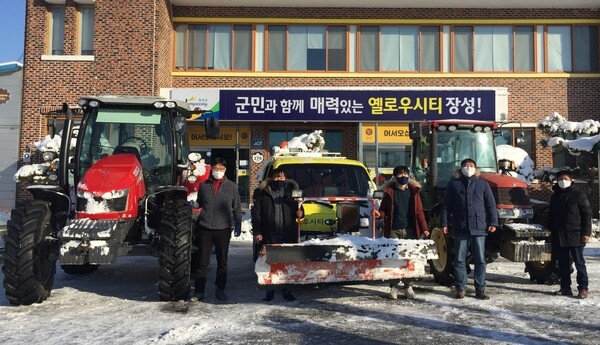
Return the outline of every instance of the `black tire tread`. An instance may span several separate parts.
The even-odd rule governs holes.
[[[53,287],[56,270],[56,262],[58,256],[56,242],[48,239],[51,232],[51,211],[49,202],[40,200],[30,200],[21,207],[12,211],[10,219],[7,223],[7,232],[5,238],[4,264],[2,268],[4,275],[3,285],[5,289],[6,297],[11,305],[28,305],[42,302],[48,298]]]
[[[167,200],[165,204],[160,227],[159,264],[159,277],[158,288],[159,298],[163,301],[171,301],[184,300],[188,298],[191,290],[190,279],[190,270],[192,242],[192,219],[191,208],[185,200]]]

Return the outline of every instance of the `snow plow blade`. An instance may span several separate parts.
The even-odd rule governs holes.
[[[428,240],[421,240],[375,239],[346,235],[342,235],[332,239],[324,240],[319,239],[293,244],[280,244],[264,245],[255,266],[259,286],[324,284],[337,283],[343,284],[352,283],[383,281],[405,278],[418,278],[426,275],[425,268],[428,260],[437,258],[437,252],[434,241]]]

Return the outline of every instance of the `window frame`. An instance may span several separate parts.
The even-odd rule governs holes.
[[[95,51],[94,50],[95,21],[95,5],[82,5],[77,7],[77,16],[78,20],[77,27],[78,44],[77,49],[79,55],[94,55]],[[91,30],[91,36],[89,44],[91,44],[91,49],[84,49],[83,50],[86,36],[85,33],[89,30]],[[84,10],[91,10],[91,18],[85,18]],[[92,19],[90,24],[89,19]]]

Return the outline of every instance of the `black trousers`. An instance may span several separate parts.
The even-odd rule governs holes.
[[[199,229],[196,235],[198,250],[196,275],[195,284],[195,293],[204,293],[205,286],[207,281],[208,269],[210,262],[210,258],[213,247],[215,248],[217,267],[215,283],[217,289],[225,289],[227,278],[227,270],[228,252],[231,236],[231,228],[212,230],[208,229]]]
[[[571,289],[571,268],[570,259],[572,258],[574,262],[576,270],[576,279],[578,286],[578,290],[588,289],[588,276],[583,252],[584,246],[577,246],[573,247],[559,247],[555,249],[559,264],[560,280],[561,289]]]

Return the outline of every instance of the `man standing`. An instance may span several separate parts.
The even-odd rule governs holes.
[[[396,166],[393,171],[394,179],[383,186],[384,193],[385,191],[379,210],[375,210],[375,216],[384,220],[384,236],[388,238],[407,239],[420,239],[422,236],[429,237],[429,232],[423,209],[420,193],[421,185],[409,178],[409,169],[405,166]],[[416,298],[412,285],[412,280],[403,280],[405,291],[405,296],[410,299]],[[399,280],[394,280],[390,282],[390,290],[388,298],[393,299],[397,299]]]
[[[572,296],[571,283],[571,258],[573,259],[577,272],[578,298],[583,299],[588,298],[588,277],[583,252],[583,248],[589,241],[591,234],[591,223],[592,213],[589,201],[585,194],[574,188],[572,184],[572,179],[569,171],[560,171],[557,177],[557,183],[553,187],[554,192],[550,199],[549,218],[549,227],[552,234],[552,246],[558,260],[560,276],[560,290],[556,291],[556,295]]]
[[[479,177],[480,172],[476,167],[476,162],[470,158],[461,161],[461,169],[456,171],[452,180],[448,183],[441,210],[440,226],[444,234],[448,233],[448,219],[451,214],[453,222],[452,233],[454,240],[454,261],[456,298],[461,299],[465,297],[467,280],[466,259],[469,249],[473,257],[474,267],[474,286],[476,290],[476,298],[486,300],[490,297],[485,293],[486,281],[486,268],[485,243],[487,232],[494,232],[498,224],[498,219],[495,200],[490,187],[488,183]]]
[[[274,169],[271,173],[269,178],[265,179],[255,191],[252,209],[251,208],[253,234],[256,241],[266,244],[289,243],[296,243],[298,240],[298,226],[296,222],[296,217],[298,210],[297,202],[292,197],[292,191],[299,188],[297,183],[291,179],[287,179],[283,170],[279,169]],[[283,289],[283,298],[287,301],[295,301],[296,299],[289,290]],[[274,297],[274,290],[269,288],[263,301],[268,302],[272,301]]]
[[[195,284],[195,298],[203,300],[211,252],[214,245],[216,254],[217,264],[216,279],[215,283],[216,287],[215,297],[219,300],[226,300],[225,288],[227,280],[227,266],[228,252],[232,227],[236,236],[240,236],[242,216],[240,197],[237,185],[225,177],[226,161],[222,158],[217,158],[212,161],[211,168],[211,177],[199,185],[197,201],[201,210],[197,219],[196,238],[199,252],[197,266]]]

